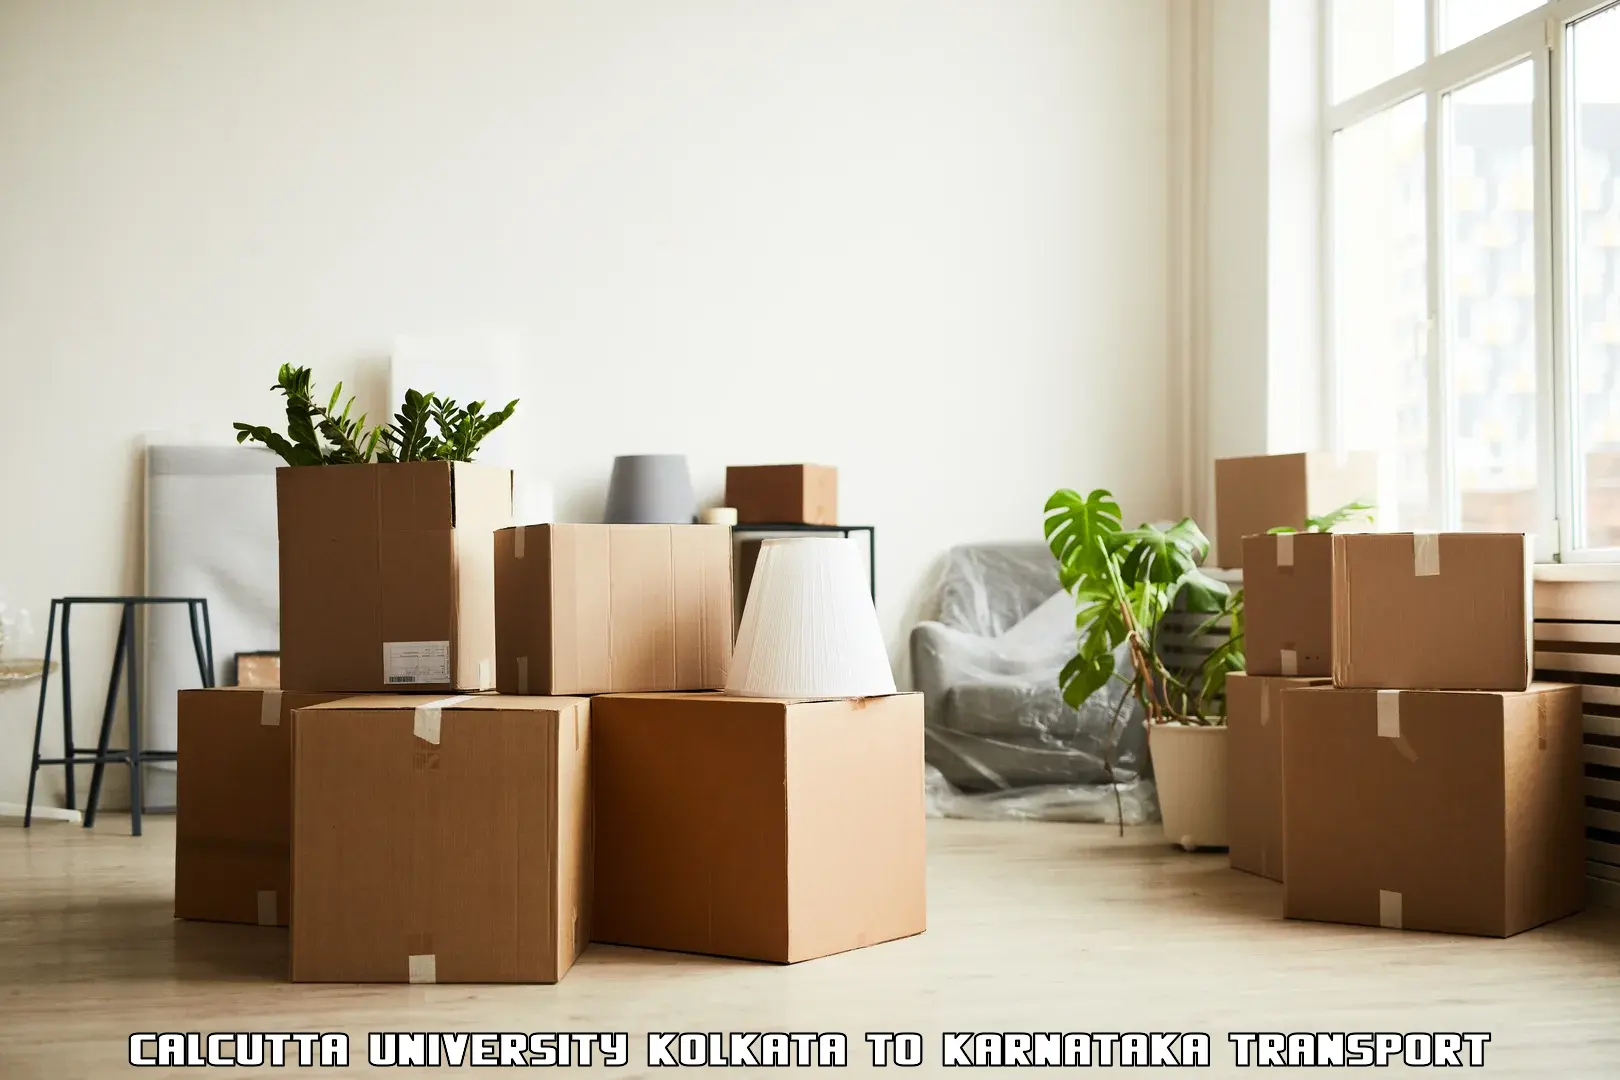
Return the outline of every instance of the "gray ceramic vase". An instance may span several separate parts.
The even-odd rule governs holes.
[[[648,523],[655,524],[691,524],[696,513],[696,499],[686,458],[682,455],[635,455],[615,457],[609,486],[604,521],[610,524]]]

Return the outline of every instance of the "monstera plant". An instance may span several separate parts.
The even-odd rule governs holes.
[[[1242,668],[1241,650],[1224,646],[1197,672],[1173,672],[1159,656],[1158,635],[1164,617],[1181,599],[1189,612],[1209,615],[1211,624],[1231,614],[1235,596],[1226,584],[1204,573],[1200,567],[1209,550],[1209,540],[1189,517],[1167,528],[1147,524],[1124,529],[1120,508],[1111,493],[1098,489],[1083,497],[1071,490],[1058,490],[1046,503],[1045,532],[1047,543],[1058,562],[1061,585],[1076,598],[1079,650],[1061,672],[1060,681],[1065,700],[1075,708],[1115,677],[1127,683],[1128,697],[1140,703],[1150,722],[1174,720],[1201,724],[1218,723],[1223,718],[1210,707],[1217,695],[1206,687],[1210,676]],[[1128,645],[1133,671],[1117,671],[1114,656],[1121,645]]]
[[[1144,524],[1127,530],[1118,503],[1106,489],[1084,495],[1060,489],[1046,503],[1044,533],[1058,565],[1062,585],[1076,600],[1077,651],[1060,672],[1063,699],[1075,709],[1114,679],[1124,684],[1105,741],[1105,769],[1120,811],[1121,797],[1114,770],[1120,715],[1128,702],[1139,703],[1147,721],[1166,833],[1186,847],[1224,845],[1223,774],[1217,781],[1194,774],[1224,769],[1224,756],[1204,752],[1199,745],[1224,734],[1226,676],[1243,670],[1244,596],[1200,568],[1209,551],[1209,540],[1190,518],[1167,527]],[[1172,669],[1158,646],[1166,615],[1177,608],[1205,617],[1192,635],[1194,642],[1216,635],[1219,643],[1191,670]],[[1355,519],[1370,518],[1371,506],[1355,502],[1305,522],[1303,527],[1281,526],[1270,532],[1326,532]],[[1128,670],[1118,670],[1115,658],[1123,645],[1131,662]],[[1199,728],[1208,735],[1193,738]]]
[[[237,443],[257,442],[271,449],[290,465],[386,463],[414,461],[470,461],[484,439],[511,417],[518,403],[515,399],[501,409],[486,413],[484,401],[461,405],[452,400],[410,389],[392,423],[366,427],[366,415],[351,416],[354,400],[352,396],[340,407],[343,385],[339,382],[324,407],[314,398],[311,368],[282,365],[273,388],[286,398],[287,433],[283,435],[267,426],[236,423]]]
[[[1242,670],[1241,637],[1229,638],[1194,672],[1171,670],[1158,647],[1163,618],[1180,603],[1187,611],[1208,616],[1202,633],[1234,613],[1238,602],[1227,585],[1200,569],[1210,541],[1189,517],[1167,528],[1149,524],[1125,529],[1120,507],[1110,492],[1098,489],[1085,496],[1067,489],[1056,492],[1046,503],[1044,530],[1048,545],[1058,562],[1061,585],[1077,600],[1078,651],[1066,664],[1058,677],[1065,702],[1076,708],[1114,679],[1124,683],[1104,741],[1104,768],[1114,799],[1121,835],[1124,821],[1121,792],[1115,773],[1120,717],[1128,701],[1141,705],[1149,725],[1150,751],[1157,757],[1155,732],[1168,725],[1210,727],[1224,723],[1221,689],[1227,671]],[[1114,656],[1124,645],[1131,662],[1128,670],[1119,670]],[[1160,779],[1160,806],[1168,806],[1171,794]]]

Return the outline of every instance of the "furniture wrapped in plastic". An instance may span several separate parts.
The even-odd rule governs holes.
[[[1152,781],[1146,777],[1146,736],[1141,711],[1134,701],[1122,701],[1124,684],[1112,683],[1077,710],[1065,704],[1058,686],[1059,672],[1076,651],[1075,601],[1060,589],[1053,556],[1040,544],[981,544],[955,548],[947,556],[937,619],[916,626],[910,639],[913,679],[925,696],[929,813],[934,816],[978,818],[1143,823],[1158,819]],[[1115,660],[1123,672],[1131,662],[1122,648]],[[1110,784],[1109,756],[1111,744],[1114,782]]]

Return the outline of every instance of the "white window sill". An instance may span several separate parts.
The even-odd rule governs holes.
[[[1534,566],[1534,579],[1538,581],[1561,582],[1620,582],[1620,562],[1588,562],[1584,563],[1541,563]]]
[[[1535,565],[1533,576],[1535,581],[1558,582],[1620,582],[1620,562],[1592,562],[1588,563],[1539,563]],[[1229,585],[1240,585],[1242,581],[1242,571],[1238,569],[1205,568],[1206,574]]]

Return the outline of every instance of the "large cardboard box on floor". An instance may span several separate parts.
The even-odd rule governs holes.
[[[799,524],[838,525],[837,471],[834,467],[809,464],[785,465],[729,466],[726,473],[726,504],[737,510],[739,524]]]
[[[1447,533],[1407,534],[1340,534],[1334,536],[1333,628],[1334,642],[1333,679],[1337,687],[1369,689],[1524,690],[1531,681],[1533,648],[1532,547],[1524,534]]]
[[[1252,675],[1295,677],[1331,676],[1333,659],[1332,632],[1333,536],[1325,532],[1250,536],[1244,538],[1243,627],[1246,672]]]
[[[1327,679],[1265,677],[1232,673],[1227,678],[1227,835],[1230,865],[1236,869],[1279,881],[1283,880],[1284,825],[1283,802],[1283,715],[1281,693],[1287,689],[1326,685]]]
[[[597,805],[594,940],[615,944],[791,963],[918,934],[925,930],[925,813],[923,797],[923,715],[921,694],[905,694],[856,700],[768,700],[709,695],[612,695],[593,699],[593,781]]]
[[[1251,456],[1218,460],[1215,464],[1216,502],[1216,541],[1212,564],[1232,569],[1244,567],[1243,538],[1283,527],[1303,529],[1309,517],[1324,515],[1350,503],[1359,502],[1375,506],[1378,501],[1378,459],[1376,453],[1358,452],[1345,454],[1311,453]]]
[[[242,688],[182,690],[178,697],[178,751],[175,862],[175,914],[177,918],[281,926],[288,923],[291,821],[291,712],[341,697],[334,694],[306,694]]]
[[[620,525],[566,524],[506,528],[494,535],[497,683],[500,693],[591,694],[610,692],[706,690],[724,688],[729,666],[733,632],[732,537],[726,526],[634,524]]]
[[[447,461],[391,464],[289,467],[277,470],[280,557],[281,685],[284,690],[370,692],[493,688],[495,652],[492,533],[511,524],[511,473],[507,470]]]
[[[291,975],[298,982],[415,983],[554,983],[564,975],[590,938],[591,815],[589,780],[590,704],[587,699],[468,696],[448,699],[401,695],[351,698],[294,713],[294,758]]]
[[[1572,913],[1584,906],[1585,845],[1580,688],[1538,683],[1524,692],[1402,692],[1318,688],[1289,690],[1284,693],[1285,916],[1292,918],[1406,929],[1506,937]]]

